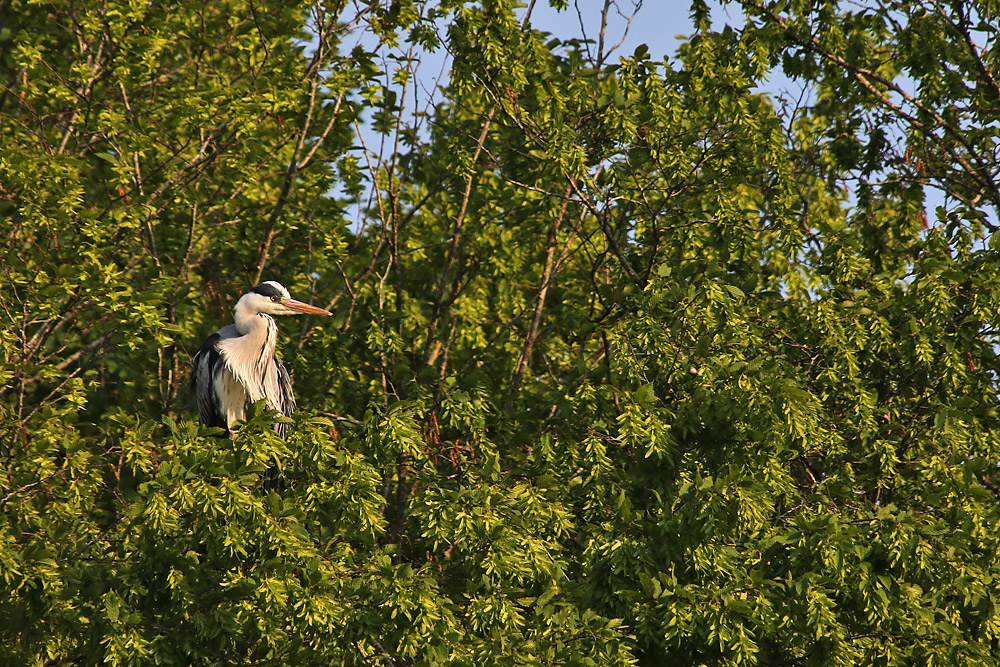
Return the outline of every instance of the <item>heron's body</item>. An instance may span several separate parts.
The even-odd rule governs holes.
[[[293,300],[279,283],[268,281],[253,288],[236,303],[234,323],[224,327],[207,339],[193,358],[191,393],[197,404],[200,421],[206,425],[220,427],[233,434],[235,422],[245,419],[247,406],[261,400],[281,415],[289,416],[295,411],[295,403],[289,374],[276,354],[277,342],[277,325],[272,315],[305,313],[330,315],[328,311]],[[287,424],[276,424],[275,428],[279,435],[285,436]]]

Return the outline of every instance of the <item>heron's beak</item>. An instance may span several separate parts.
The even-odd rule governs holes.
[[[292,299],[283,299],[280,304],[288,310],[297,313],[320,315],[333,315],[330,311],[320,308]]]

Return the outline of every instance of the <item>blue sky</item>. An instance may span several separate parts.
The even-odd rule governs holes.
[[[605,38],[605,51],[616,48],[607,59],[607,63],[616,63],[619,57],[629,55],[641,44],[647,45],[651,58],[658,60],[667,57],[673,61],[678,46],[694,31],[687,0],[612,0],[608,14],[609,18]],[[606,0],[569,0],[569,7],[561,12],[549,6],[548,0],[536,0],[531,8],[531,26],[562,39],[586,37],[594,41],[595,53],[601,24],[601,12]],[[420,58],[415,70],[417,88],[410,88],[405,105],[411,109],[415,106],[425,107],[428,101],[436,97],[435,90],[437,81],[447,79],[449,60],[443,49],[435,53],[412,54]],[[758,89],[773,96],[779,109],[783,98],[794,104],[802,91],[801,85],[784,77],[781,72],[774,72]],[[713,27],[719,30],[727,24],[736,27],[743,25],[743,18],[738,6],[723,6],[717,2],[710,2]],[[944,203],[943,194],[929,187],[926,202],[929,214],[933,219],[935,207]],[[366,138],[373,142],[385,142],[388,138],[365,131]],[[389,74],[398,64],[386,59],[384,66]],[[359,39],[365,44],[371,36],[361,34]],[[532,0],[526,0],[522,16]],[[378,151],[376,147],[369,144],[368,149]]]
[[[673,58],[679,46],[694,30],[689,1],[615,0],[609,8],[605,43],[612,45],[620,45],[610,58],[611,63],[616,62],[618,57],[632,54],[637,46],[645,43],[652,58],[658,60],[665,56]],[[532,10],[531,22],[533,27],[562,38],[577,37],[583,34],[596,41],[600,31],[601,15],[604,0],[570,0],[568,9],[558,12],[549,6],[547,0],[537,0]],[[709,2],[713,28],[719,30],[726,25],[738,27],[743,25],[743,16],[738,6],[722,6],[719,2]],[[772,94],[798,94],[800,87],[779,72],[774,72],[759,89]]]
[[[687,0],[613,0],[609,7],[605,43],[606,63],[615,64],[620,56],[631,55],[637,46],[645,44],[652,59],[674,58],[678,47],[694,30]],[[523,0],[525,5],[519,12],[523,16],[531,5],[531,24],[533,28],[547,32],[561,39],[586,37],[594,42],[593,48],[596,54],[601,24],[601,15],[605,0],[569,0],[569,7],[561,11],[554,10],[547,0]],[[420,61],[415,70],[418,88],[410,91],[408,104],[413,105],[414,96],[423,104],[434,95],[435,84],[447,76],[450,63],[446,52],[442,49],[436,52],[416,54]],[[713,27],[720,30],[724,25],[740,26],[744,22],[739,7],[723,6],[717,2],[711,2]],[[784,94],[797,97],[801,88],[778,72],[761,85],[760,90],[774,95]],[[359,42],[372,47],[370,34],[358,33]],[[390,73],[395,64],[388,60],[383,64]]]
[[[612,44],[622,42],[616,55],[626,55],[632,53],[639,44],[646,44],[654,58],[673,54],[685,36],[693,32],[693,25],[688,13],[688,2],[640,2],[637,8],[634,0],[617,0],[609,8],[605,42]],[[532,9],[531,23],[533,27],[563,38],[585,34],[596,41],[600,31],[602,0],[579,0],[566,10],[559,12],[552,8],[543,0],[539,0]],[[626,21],[629,16],[634,17],[631,22]]]

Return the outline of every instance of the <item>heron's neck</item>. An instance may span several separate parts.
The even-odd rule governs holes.
[[[239,335],[234,337],[225,337],[218,343],[220,351],[228,369],[244,388],[250,401],[257,401],[268,397],[267,386],[269,375],[273,373],[277,334],[277,325],[271,317],[248,307],[246,303],[241,300],[235,308],[235,327]]]
[[[235,325],[239,333],[243,336],[260,340],[261,345],[268,344],[273,346],[277,331],[276,324],[270,316],[251,309],[242,300],[236,304],[235,313]]]

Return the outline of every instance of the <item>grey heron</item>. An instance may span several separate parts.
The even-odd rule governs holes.
[[[197,406],[201,424],[223,428],[229,436],[235,432],[234,423],[245,418],[248,405],[265,399],[267,406],[284,416],[290,416],[296,408],[289,374],[276,353],[278,327],[272,316],[301,314],[332,315],[329,311],[292,299],[287,289],[278,282],[266,281],[251,289],[236,302],[234,323],[223,327],[205,341],[192,360],[191,394]],[[287,434],[288,424],[275,424],[275,430],[282,438]]]

